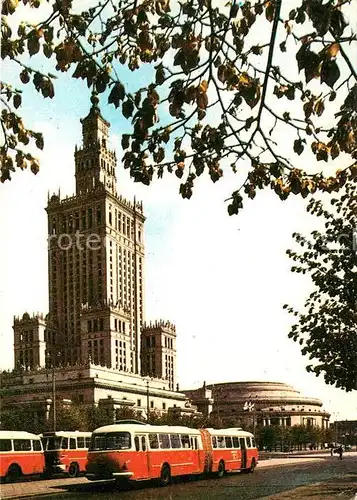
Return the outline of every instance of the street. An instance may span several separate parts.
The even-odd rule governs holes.
[[[237,473],[229,475],[220,480],[195,478],[188,480],[175,480],[172,485],[166,488],[157,487],[153,482],[145,482],[139,483],[128,490],[121,490],[112,483],[92,483],[83,478],[79,478],[72,480],[64,478],[51,481],[45,481],[50,484],[47,490],[48,498],[54,500],[69,497],[73,500],[86,498],[112,500],[117,499],[120,490],[120,498],[128,500],[154,500],[158,499],[173,500],[204,500],[257,499],[264,498],[284,492],[306,485],[328,481],[344,479],[347,484],[344,497],[340,491],[336,496],[313,497],[317,499],[322,498],[338,498],[342,500],[352,500],[357,491],[357,455],[354,453],[347,456],[341,461],[334,457],[307,459],[302,458],[289,463],[289,459],[277,459],[261,462],[253,474],[247,474]],[[40,494],[41,481],[33,481],[22,484],[22,493],[17,496],[12,495],[10,489],[12,485],[2,485],[1,493],[2,498],[13,498],[26,497],[26,489],[28,489],[28,498],[32,495]],[[308,498],[313,495],[296,496],[294,492],[289,498]],[[51,490],[58,492],[51,495]]]

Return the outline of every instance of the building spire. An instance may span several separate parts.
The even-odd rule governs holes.
[[[94,88],[93,86],[93,88],[90,100],[92,104],[92,109],[100,112],[100,110],[99,105],[98,107],[99,101],[98,94]]]

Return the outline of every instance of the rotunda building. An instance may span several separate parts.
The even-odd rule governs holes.
[[[287,383],[271,382],[247,381],[249,382],[228,382],[206,385],[197,390],[183,391],[192,401],[202,413],[220,419],[224,425],[237,425],[244,426],[257,425],[261,426],[276,425],[288,426],[301,425],[318,427],[323,429],[328,428],[330,414],[324,410],[322,401],[316,398],[306,397]]]

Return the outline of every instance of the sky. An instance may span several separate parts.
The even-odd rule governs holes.
[[[300,347],[286,336],[294,319],[281,307],[287,303],[299,308],[311,291],[309,277],[291,273],[286,250],[293,246],[292,233],[296,231],[306,234],[317,227],[318,221],[306,213],[304,200],[294,197],[282,202],[270,191],[259,192],[255,200],[246,202],[244,210],[237,216],[228,217],[226,199],[240,185],[239,177],[229,172],[216,184],[200,177],[191,200],[182,200],[178,192],[180,182],[174,175],[155,182],[149,187],[134,183],[121,165],[120,137],[129,127],[119,113],[101,102],[102,115],[111,123],[111,141],[119,159],[117,168],[118,190],[124,197],[142,199],[147,220],[145,226],[146,266],[146,319],[168,319],[177,325],[177,366],[180,388],[194,388],[206,383],[233,381],[276,381],[291,384],[304,395],[320,398],[333,420],[357,419],[357,393],[348,393],[326,385],[322,379],[306,372],[307,359],[301,355]],[[55,100],[45,100],[28,88],[23,113],[31,128],[44,132],[45,144],[43,152],[35,152],[41,161],[41,169],[36,177],[28,171],[14,173],[12,181],[0,186],[0,338],[0,368],[13,368],[13,316],[29,312],[48,312],[47,247],[47,222],[45,209],[48,193],[61,191],[61,197],[74,193],[74,146],[81,144],[81,126],[79,120],[88,114],[90,93],[85,87],[61,77]],[[9,68],[8,77],[14,78]]]

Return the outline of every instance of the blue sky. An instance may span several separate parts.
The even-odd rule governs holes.
[[[191,200],[182,200],[178,193],[180,181],[173,175],[154,182],[149,188],[132,182],[121,164],[120,136],[128,130],[128,123],[114,108],[104,104],[102,99],[101,109],[104,116],[111,124],[112,147],[118,151],[118,191],[131,199],[134,195],[143,200],[147,218],[145,240],[147,257],[146,266],[146,319],[166,318],[177,324],[178,375],[181,388],[197,387],[203,383],[242,380],[270,380],[290,383],[307,395],[321,398],[326,409],[332,413],[332,420],[357,417],[357,396],[325,385],[322,377],[317,378],[304,370],[308,360],[301,355],[299,346],[287,338],[292,319],[281,307],[286,301],[298,307],[310,292],[309,278],[290,273],[290,263],[285,253],[292,244],[291,234],[296,230],[306,234],[319,223],[305,213],[305,201],[295,197],[283,202],[270,192],[259,193],[254,201],[247,202],[244,210],[239,216],[229,217],[224,200],[240,185],[239,177],[228,172],[215,186],[209,179],[199,179]],[[0,250],[0,335],[1,339],[0,366],[6,369],[13,366],[12,318],[26,310],[47,312],[48,302],[47,280],[46,213],[47,193],[61,189],[61,196],[74,193],[74,146],[81,141],[80,119],[88,114],[90,94],[85,85],[70,81],[66,76],[61,76],[54,101],[44,100],[29,88],[24,95],[26,103],[23,112],[28,127],[44,132],[45,146],[43,152],[35,151],[41,162],[41,172],[36,176],[27,171],[14,173],[12,181],[0,186],[0,232],[2,239]],[[137,82],[138,75],[125,72],[123,81]],[[7,67],[7,76],[14,77],[13,72]]]

